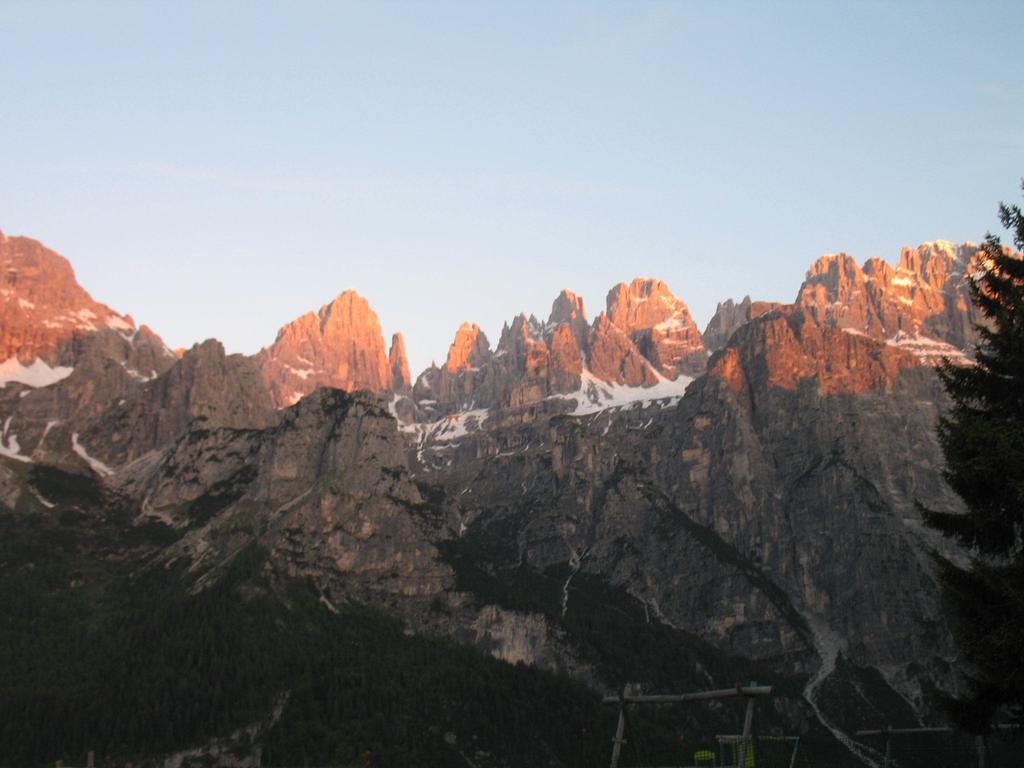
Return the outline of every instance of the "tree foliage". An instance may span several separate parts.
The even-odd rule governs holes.
[[[1024,465],[1024,261],[990,232],[982,246],[975,272],[968,276],[972,297],[987,321],[978,326],[979,339],[974,366],[958,367],[947,362],[939,372],[953,404],[950,412],[940,423],[939,436],[947,464],[946,479],[967,505],[967,514],[929,512],[925,517],[928,524],[967,547],[973,555],[969,568],[944,561],[941,573],[944,596],[954,615],[954,632],[966,671],[967,691],[951,703],[951,713],[959,725],[974,733],[986,732],[994,716],[1005,707],[1019,718],[1024,701]],[[1019,206],[1000,204],[999,218],[1011,230],[1015,248],[1024,250],[1024,217]]]

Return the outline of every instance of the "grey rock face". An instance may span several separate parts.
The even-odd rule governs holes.
[[[731,298],[718,303],[715,313],[704,330],[702,336],[706,349],[712,353],[723,347],[736,329],[750,320],[750,311],[751,301],[748,294],[738,305]]]
[[[0,413],[6,426],[5,439],[15,435],[22,455],[33,460],[57,464],[80,463],[72,451],[72,435],[83,433],[115,404],[132,396],[149,382],[168,370],[176,361],[159,339],[144,327],[130,336],[113,330],[100,331],[76,336],[62,348],[60,355],[74,370],[65,378],[48,386],[34,388],[12,383],[0,389]]]
[[[703,334],[703,341],[709,354],[725,347],[733,333],[741,326],[762,315],[779,308],[784,305],[774,302],[756,301],[752,302],[749,296],[745,296],[743,300],[737,304],[731,298],[717,305],[715,313],[707,325]]]
[[[431,513],[407,469],[404,445],[384,402],[366,393],[350,396],[336,390],[319,389],[283,413],[279,424],[265,430],[193,430],[159,461],[134,471],[122,490],[141,499],[139,514],[167,519],[174,526],[194,526],[166,555],[170,559],[185,557],[197,571],[209,571],[211,577],[239,549],[255,539],[269,550],[275,567],[293,577],[310,577],[325,593],[339,599],[353,595],[390,604],[403,599],[422,602],[450,585],[450,571],[438,558],[435,542],[446,538],[444,521]]]
[[[136,389],[128,396],[119,400],[94,418],[83,432],[81,442],[91,454],[114,466],[125,464],[147,453],[170,445],[196,422],[203,428],[225,427],[258,429],[270,426],[276,420],[269,394],[260,380],[260,372],[253,360],[240,355],[226,355],[220,342],[211,339],[195,346],[164,374]]]
[[[956,555],[940,537],[923,527],[917,505],[955,511],[961,503],[941,479],[942,460],[934,429],[944,396],[935,374],[907,354],[875,340],[817,326],[805,316],[770,314],[748,324],[710,362],[709,374],[693,383],[678,406],[641,408],[576,417],[534,411],[531,419],[498,414],[458,440],[419,445],[422,471],[454,498],[463,535],[483,540],[510,563],[522,563],[538,571],[573,565],[634,595],[654,617],[729,650],[789,672],[813,670],[835,648],[856,665],[876,667],[916,706],[926,709],[922,688],[952,685],[946,661],[954,652],[939,600],[929,554],[935,549]],[[832,357],[844,363],[832,370]]]

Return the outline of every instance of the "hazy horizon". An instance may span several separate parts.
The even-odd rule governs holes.
[[[822,253],[845,251],[861,262],[874,255],[894,263],[902,247],[932,240],[975,241],[998,228],[996,202],[1017,200],[1024,161],[1024,85],[1012,62],[1019,7],[1010,3],[832,7],[650,3],[490,6],[303,3],[288,9],[252,10],[242,3],[183,3],[171,9],[118,2],[89,7],[52,3],[10,3],[0,9],[8,113],[0,123],[5,179],[0,196],[0,229],[40,240],[72,261],[81,284],[97,299],[151,327],[174,348],[215,336],[232,352],[252,353],[272,342],[279,327],[351,287],[370,300],[386,334],[403,332],[414,375],[444,355],[460,322],[478,322],[494,345],[503,322],[522,311],[545,318],[557,293],[566,287],[583,296],[592,320],[612,285],[641,275],[662,279],[689,305],[701,329],[724,298],[793,301],[806,268]]]

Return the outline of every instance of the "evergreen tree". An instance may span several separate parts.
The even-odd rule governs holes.
[[[946,479],[967,505],[967,514],[926,512],[926,523],[969,548],[973,558],[966,569],[944,560],[940,566],[944,597],[954,616],[954,634],[967,675],[967,692],[950,702],[950,712],[957,724],[972,733],[986,733],[998,712],[1020,719],[1024,710],[1024,260],[1001,244],[999,237],[987,233],[974,274],[968,276],[972,297],[988,322],[978,326],[979,339],[975,366],[959,367],[946,362],[939,373],[953,404],[950,413],[940,422],[939,435],[947,465]],[[1011,232],[1017,250],[1024,250],[1024,217],[1019,206],[1000,204],[998,217]]]

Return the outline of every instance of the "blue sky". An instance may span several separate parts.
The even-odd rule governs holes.
[[[584,296],[593,318],[612,284],[640,275],[661,277],[689,304],[702,328],[719,300],[732,296],[792,301],[808,265],[821,253],[843,250],[862,260],[875,255],[894,261],[902,245],[934,239],[976,240],[995,227],[998,200],[1017,200],[1024,167],[1024,78],[1018,39],[1024,16],[1021,3],[476,3],[0,2],[0,229],[40,239],[69,258],[93,296],[153,327],[173,347],[216,336],[232,351],[251,353],[273,340],[278,326],[353,287],[369,299],[387,332],[404,331],[414,372],[442,358],[460,321],[477,321],[495,343],[502,322],[522,310],[546,316],[556,292],[567,286]]]

